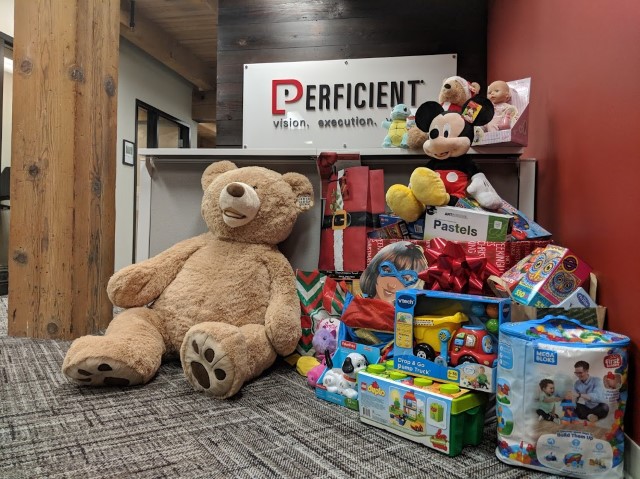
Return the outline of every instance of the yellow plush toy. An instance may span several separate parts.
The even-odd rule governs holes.
[[[219,161],[208,167],[202,177],[203,196],[201,212],[209,231],[199,236],[185,240],[151,258],[124,268],[113,275],[108,283],[107,292],[113,304],[126,309],[113,319],[103,336],[85,336],[73,341],[63,362],[63,373],[79,385],[94,386],[128,386],[147,383],[153,378],[163,359],[179,356],[186,378],[193,388],[216,398],[233,396],[245,382],[259,375],[274,362],[276,355],[287,355],[293,351],[301,335],[300,310],[292,267],[276,246],[290,234],[298,215],[312,206],[313,191],[309,179],[297,173],[281,174],[262,167],[239,167],[228,161]]]
[[[425,167],[420,167],[414,170],[411,176],[409,185],[392,185],[386,193],[386,201],[392,212],[408,222],[416,221],[424,212],[426,206],[454,206],[461,197],[472,196],[483,208],[496,209],[501,205],[502,201],[483,173],[480,172],[472,159],[467,153],[470,148],[475,126],[482,126],[490,121],[494,112],[492,103],[486,98],[476,96],[464,103],[461,113],[445,111],[439,103],[433,101],[422,104],[416,112],[416,124],[420,130],[427,132],[427,139],[422,146],[424,151],[430,158]]]

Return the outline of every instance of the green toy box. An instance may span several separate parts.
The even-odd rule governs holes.
[[[489,395],[460,388],[453,384],[437,383],[425,378],[411,378],[394,370],[389,374],[362,371],[358,375],[357,383],[359,394],[359,413],[362,422],[384,429],[405,438],[452,456],[460,454],[464,446],[470,445],[477,446],[482,440],[486,405]]]

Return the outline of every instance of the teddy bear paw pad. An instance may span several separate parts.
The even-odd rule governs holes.
[[[90,386],[129,386],[143,383],[142,375],[124,363],[112,359],[98,358],[88,358],[83,361],[67,366],[63,372],[66,376],[78,384]]]
[[[221,397],[225,396],[233,385],[235,373],[234,364],[222,346],[205,333],[201,332],[196,332],[190,336],[190,340],[183,352],[182,364],[187,378],[194,388],[212,396]]]

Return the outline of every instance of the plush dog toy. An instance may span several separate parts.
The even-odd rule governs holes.
[[[330,369],[325,373],[322,384],[326,387],[327,391],[337,393],[349,398],[356,398],[358,394],[356,390],[356,376],[359,371],[366,369],[368,363],[366,357],[359,353],[349,353],[340,368],[334,368],[329,357],[327,360],[327,367]]]
[[[487,98],[477,96],[464,103],[462,113],[445,111],[438,102],[427,102],[421,105],[416,113],[416,126],[429,134],[423,146],[424,151],[430,159],[426,166],[415,169],[411,176],[409,185],[392,185],[386,193],[387,204],[396,215],[409,222],[417,220],[424,212],[426,206],[454,206],[460,197],[472,196],[483,208],[494,209],[499,207],[502,201],[489,182],[467,153],[470,148],[474,133],[474,127],[483,125],[489,122],[493,116],[493,105]]]
[[[112,276],[106,289],[113,305],[127,309],[113,319],[103,336],[84,336],[72,342],[63,363],[63,373],[81,386],[127,386],[146,383],[153,378],[164,357],[179,356],[187,379],[195,389],[217,398],[233,396],[246,381],[256,377],[273,364],[277,354],[286,355],[293,351],[301,335],[300,306],[295,287],[295,278],[291,265],[276,246],[288,237],[299,214],[312,206],[313,191],[310,181],[298,173],[281,174],[262,167],[239,167],[228,161],[218,161],[209,166],[202,175],[203,199],[200,211],[210,231],[199,236],[185,240],[151,258],[124,268]]]
[[[470,82],[459,76],[452,76],[444,80],[439,93],[438,101],[445,111],[462,112],[464,104],[474,96],[478,94],[481,86],[475,82]],[[409,129],[407,135],[407,147],[410,149],[421,149],[427,139],[427,132],[418,127]]]

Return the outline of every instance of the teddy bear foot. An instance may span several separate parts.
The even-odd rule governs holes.
[[[244,339],[237,328],[224,324],[217,324],[221,330],[216,334],[208,328],[201,328],[197,325],[190,329],[185,336],[182,344],[180,356],[185,375],[193,388],[206,394],[218,398],[226,398],[235,394],[242,386],[246,378],[246,369],[238,365],[241,360],[247,361],[246,347]],[[236,329],[235,333],[229,336],[230,328]],[[215,337],[219,337],[222,332],[222,336],[219,340]]]
[[[124,363],[110,358],[92,358],[94,357],[76,363],[67,365],[62,371],[66,376],[79,385],[94,386],[129,386],[141,384],[144,382],[142,375]]]

